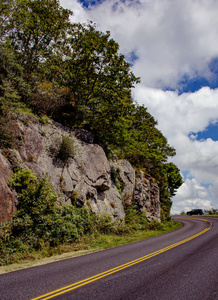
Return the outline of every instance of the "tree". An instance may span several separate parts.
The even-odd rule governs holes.
[[[131,115],[131,126],[129,129],[129,140],[126,144],[125,150],[126,156],[130,161],[134,165],[145,169],[150,174],[155,177],[157,176],[157,171],[160,165],[167,161],[167,158],[175,155],[175,149],[169,146],[167,140],[163,135],[156,127],[157,123],[153,117],[148,112],[146,108],[135,103]]]
[[[123,127],[123,120],[132,108],[131,89],[139,80],[130,70],[130,66],[125,60],[124,56],[119,53],[119,45],[111,38],[109,31],[105,34],[96,30],[95,24],[89,23],[86,25],[74,24],[68,32],[68,39],[59,44],[59,49],[57,48],[51,60],[45,62],[44,66],[47,82],[53,80],[63,86],[67,87],[70,91],[70,96],[63,112],[64,120],[68,120],[68,124],[73,121],[76,126],[83,127],[94,132],[97,140],[104,144],[118,144],[119,137],[116,130]]]
[[[110,38],[110,33],[108,32],[105,34],[96,30],[96,27],[91,22],[86,25],[74,24],[70,32],[70,35],[67,42],[68,51],[68,55],[64,62],[64,68],[68,70],[67,83],[75,94],[76,100],[83,105],[91,104],[95,104],[89,100],[103,97],[107,96],[119,98],[117,99],[126,98],[131,99],[131,88],[139,81],[130,70],[130,66],[128,62],[126,62],[124,56],[119,53],[119,45],[114,40]]]
[[[10,7],[12,6],[13,0],[7,0],[3,1],[3,0],[0,3],[0,35],[1,43],[3,39],[4,40],[5,35],[8,29],[8,25],[10,13],[11,11]]]
[[[70,10],[61,7],[58,0],[14,0],[11,9],[11,16],[10,16],[8,33],[12,46],[22,64],[27,72],[30,73],[38,67],[39,63],[49,57],[52,53],[55,43],[60,39],[64,38],[68,27],[70,26],[69,17],[72,13]]]
[[[175,196],[176,192],[177,189],[182,185],[183,181],[182,176],[181,176],[179,168],[174,164],[171,162],[164,165],[165,171],[167,175],[168,187],[169,193],[170,191],[170,197]]]
[[[1,97],[3,95],[3,91],[1,87],[3,83],[3,82],[8,81],[13,88],[19,93],[24,93],[27,95],[29,94],[30,88],[23,78],[23,69],[22,65],[17,62],[15,53],[13,51],[11,47],[8,43],[4,43],[0,44],[0,93]]]
[[[160,197],[162,213],[162,216],[169,216],[170,214],[170,210],[172,203],[172,197],[176,195],[176,190],[182,185],[183,181],[179,168],[174,164],[171,162],[163,164],[159,170],[159,176],[155,178],[157,178],[157,182],[160,188]]]
[[[15,136],[17,127],[15,123],[16,117],[16,113],[20,111],[26,107],[21,101],[20,93],[25,93],[27,96],[29,93],[29,85],[23,80],[22,76],[23,70],[22,66],[17,63],[15,57],[14,53],[9,45],[5,43],[6,44],[0,44],[0,147],[9,147],[15,144],[16,142]]]

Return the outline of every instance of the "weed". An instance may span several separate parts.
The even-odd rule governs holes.
[[[75,153],[75,148],[73,140],[69,137],[68,136],[64,136],[60,139],[57,139],[53,142],[51,148],[50,146],[50,151],[51,155],[55,157],[57,159],[63,162],[63,163],[67,163],[68,159],[74,157]]]
[[[29,155],[28,160],[29,162],[33,162],[35,160],[35,156],[33,155]]]
[[[46,115],[42,115],[39,120],[42,124],[47,124],[49,120],[49,117]]]
[[[63,135],[62,140],[57,157],[65,163],[66,163],[69,158],[74,156],[75,154],[75,149],[73,141],[70,137],[64,136]]]
[[[87,206],[90,207],[91,207],[91,201],[92,200],[88,199],[86,201]]]

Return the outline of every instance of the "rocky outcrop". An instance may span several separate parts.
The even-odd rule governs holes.
[[[141,209],[141,210],[145,212],[147,217],[149,220],[153,220],[160,221],[160,208],[159,191],[159,187],[149,175],[145,175],[141,170],[137,170],[136,173],[136,177],[134,193],[133,197],[134,201]]]
[[[47,176],[50,181],[56,190],[63,193],[64,201],[68,204],[74,203],[75,201],[87,206],[94,212],[98,214],[109,214],[114,218],[118,218],[123,220],[125,216],[123,203],[130,205],[137,203],[143,211],[146,211],[148,218],[160,220],[159,197],[159,189],[151,177],[147,177],[142,173],[135,173],[135,171],[129,162],[125,160],[119,160],[116,162],[109,162],[103,150],[99,145],[93,144],[93,136],[85,131],[81,131],[73,132],[61,125],[49,120],[47,124],[43,124],[36,120],[30,120],[23,118],[17,121],[18,133],[19,131],[20,146],[16,149],[11,149],[9,152],[15,163],[21,168],[27,168],[31,169],[39,176]],[[7,181],[12,175],[10,163],[1,155],[0,166],[0,207],[2,212],[0,216],[0,221],[10,219],[14,211],[15,201],[12,192],[7,185]],[[60,151],[65,137],[65,151],[70,151],[66,160],[66,155],[61,155]]]
[[[134,169],[128,161],[124,160],[119,160],[115,162],[111,162],[111,168],[113,171],[115,175],[114,174],[114,179],[115,183],[120,186],[121,195],[124,203],[128,206],[131,206],[133,203],[133,197],[135,186],[135,171]]]
[[[15,193],[12,192],[9,188],[7,184],[10,177],[11,179],[12,175],[12,170],[10,164],[7,160],[2,154],[0,151],[0,222],[3,221],[9,221],[12,217],[15,211]]]

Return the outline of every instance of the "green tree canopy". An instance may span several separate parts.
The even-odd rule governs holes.
[[[47,82],[55,81],[61,86],[67,88],[69,92],[67,102],[63,110],[63,114],[65,121],[70,122],[77,127],[83,127],[94,132],[98,142],[105,143],[117,144],[119,139],[118,133],[123,126],[123,120],[127,116],[132,108],[131,88],[139,81],[131,71],[129,63],[125,61],[124,56],[119,53],[119,45],[111,38],[109,31],[105,34],[96,30],[95,24],[89,23],[86,25],[74,24],[68,32],[68,38],[61,43],[52,58],[44,63],[44,68]]]
[[[37,68],[39,63],[50,56],[57,41],[65,37],[67,29],[70,26],[69,17],[72,13],[71,11],[61,7],[58,0],[15,0],[11,2],[11,9],[7,35],[10,40],[14,50],[17,54],[22,64],[27,72],[31,72]]]
[[[169,146],[167,140],[163,135],[156,127],[157,123],[155,119],[149,113],[145,107],[134,102],[133,108],[131,114],[131,121],[129,130],[129,138],[126,144],[125,149],[126,156],[134,166],[143,167],[146,171],[155,177],[155,173],[159,165],[166,162],[167,158],[175,155],[175,149]]]

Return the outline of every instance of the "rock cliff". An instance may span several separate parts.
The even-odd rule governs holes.
[[[10,177],[11,179],[12,175],[12,169],[10,164],[4,156],[0,153],[0,224],[2,220],[3,221],[9,221],[12,217],[15,211],[15,195],[9,188],[7,184]]]
[[[30,120],[27,118],[22,117],[17,122],[20,142],[18,148],[8,150],[11,162],[21,168],[27,168],[31,169],[39,176],[47,176],[50,181],[56,190],[63,193],[64,201],[69,204],[76,202],[89,207],[94,212],[98,214],[109,214],[114,218],[124,219],[125,215],[124,210],[124,204],[129,206],[135,203],[147,214],[148,219],[160,221],[160,211],[159,188],[152,178],[140,171],[135,171],[129,162],[125,160],[119,160],[115,162],[109,162],[102,148],[98,145],[92,143],[93,139],[91,135],[84,131],[78,131],[74,132],[50,119],[45,125],[34,119]],[[16,200],[15,193],[9,189],[7,184],[8,180],[12,175],[12,165],[0,152],[0,222],[11,219],[16,207]]]

